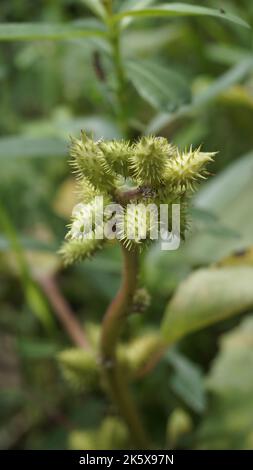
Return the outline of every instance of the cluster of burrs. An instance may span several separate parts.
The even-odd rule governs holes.
[[[152,209],[146,212],[147,205],[158,207],[162,204],[167,204],[169,219],[171,215],[171,208],[173,204],[180,204],[181,210],[180,231],[183,238],[187,225],[187,219],[186,215],[189,199],[196,189],[197,183],[208,175],[206,165],[213,160],[215,153],[202,152],[200,148],[182,151],[170,144],[166,138],[150,136],[141,137],[136,143],[120,140],[106,141],[102,140],[96,141],[82,132],[80,138],[72,138],[70,148],[71,164],[78,181],[78,191],[80,202],[73,211],[72,220],[66,241],[60,251],[66,265],[91,256],[96,251],[101,248],[108,238],[101,236],[97,236],[99,229],[102,234],[106,224],[111,227],[113,218],[113,228],[120,242],[130,249],[136,248],[141,249],[152,240],[151,233],[153,225],[158,222]],[[115,214],[105,212],[99,222],[90,222],[90,218],[97,208],[97,196],[103,196],[104,207],[113,204],[121,204],[122,210],[115,221]],[[124,227],[132,227],[130,237]],[[87,234],[86,223],[89,219],[89,233]]]

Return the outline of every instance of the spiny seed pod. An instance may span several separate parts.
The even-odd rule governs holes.
[[[76,262],[81,261],[92,256],[96,251],[102,248],[103,244],[103,240],[98,240],[94,238],[92,239],[87,239],[82,241],[78,240],[71,240],[64,243],[58,253],[63,257],[63,263],[66,267]]]
[[[66,265],[90,256],[98,249],[102,247],[104,239],[116,231],[117,238],[130,250],[137,247],[140,251],[154,239],[158,239],[159,229],[163,228],[165,236],[169,235],[160,213],[161,204],[167,204],[168,214],[168,221],[171,222],[172,204],[180,204],[180,230],[183,237],[187,226],[187,214],[188,198],[195,189],[196,183],[207,176],[206,165],[213,160],[214,153],[203,153],[200,149],[181,152],[173,146],[165,138],[149,136],[141,138],[136,144],[131,145],[126,141],[94,141],[83,132],[80,139],[72,139],[70,151],[72,158],[72,163],[79,179],[79,195],[81,202],[87,206],[73,215],[72,222],[67,237],[69,241],[64,244],[60,252]],[[122,211],[117,212],[116,223],[110,210],[103,212],[103,208],[111,204],[121,204]],[[96,207],[96,200],[99,196],[104,196],[103,207],[99,212],[101,216],[93,218],[93,213],[97,214]],[[128,201],[136,203],[127,206]],[[153,205],[153,210],[146,209]]]
[[[80,203],[75,206],[72,212],[72,222],[70,225],[70,229],[66,236],[67,239],[84,241],[87,239],[97,238],[98,239],[103,239],[104,235],[104,224],[108,219],[109,215],[105,214],[104,207],[111,203],[111,199],[107,196],[97,196],[88,203]]]
[[[130,160],[133,177],[135,178],[139,184],[148,186],[157,187],[164,181],[164,176],[168,159],[169,159],[174,152],[174,148],[168,143],[167,139],[160,137],[155,139],[152,135],[148,137],[142,137],[133,149],[133,155]]]
[[[113,169],[114,172],[125,177],[125,178],[129,176],[129,160],[133,153],[133,148],[128,141],[123,140],[119,141],[114,140],[112,141],[101,141],[99,146],[103,153],[105,159],[109,167]]]
[[[158,210],[155,205],[134,204],[128,204],[123,214],[123,217],[119,217],[118,224],[117,222],[118,235],[120,239],[126,247],[130,249],[134,246],[139,248],[141,251],[144,245],[154,239],[157,239],[158,225]]]
[[[160,232],[162,233],[164,228],[166,232],[174,232],[174,233],[179,231],[181,236],[182,240],[185,240],[185,236],[186,232],[189,228],[190,224],[190,218],[188,208],[189,203],[188,199],[186,195],[180,197],[175,197],[165,204],[160,206],[160,217],[159,224]],[[177,212],[176,217],[175,223],[173,219],[174,217],[174,212],[176,207],[178,207],[180,217],[178,222]],[[180,227],[178,226],[180,221]]]
[[[114,185],[115,176],[107,163],[99,144],[91,139],[82,131],[80,139],[73,138],[71,139],[70,154],[72,158],[71,163],[79,179],[86,178],[91,184],[93,186],[103,192],[111,191]]]
[[[133,298],[132,309],[132,313],[142,313],[146,311],[150,304],[150,295],[147,290],[146,288],[140,288],[136,290],[136,291]]]
[[[78,180],[78,184],[77,191],[78,198],[83,204],[92,202],[95,197],[98,196],[102,196],[101,191],[100,191],[93,186],[86,178],[82,178]]]
[[[169,159],[167,162],[165,176],[167,182],[173,190],[178,191],[194,191],[196,183],[201,179],[205,179],[208,174],[206,170],[206,165],[214,160],[212,159],[216,153],[205,153],[200,151],[200,148],[194,151],[191,147],[188,152],[181,152],[177,150],[173,158]]]
[[[72,348],[73,349],[68,349],[62,352],[58,355],[58,360],[64,377],[69,384],[73,387],[79,390],[86,390],[88,391],[98,387],[100,378],[99,373],[99,369],[98,364],[95,357],[90,351],[86,351],[82,349]]]

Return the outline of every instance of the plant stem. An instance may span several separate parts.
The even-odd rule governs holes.
[[[130,434],[138,448],[148,448],[148,438],[144,429],[126,380],[125,375],[117,359],[117,346],[125,321],[127,315],[131,307],[133,296],[136,290],[138,273],[138,255],[137,251],[129,251],[122,246],[124,262],[121,286],[116,296],[108,308],[105,314],[102,327],[101,350],[102,368],[109,395],[118,408],[129,429]],[[124,137],[128,137],[129,131],[126,109],[126,80],[122,60],[120,38],[120,26],[113,21],[112,0],[107,0],[106,4],[108,15],[109,40],[112,50],[112,57],[116,82],[117,113],[120,126]]]
[[[102,363],[103,373],[109,393],[112,399],[117,405],[121,414],[128,426],[132,437],[136,444],[140,448],[148,448],[148,439],[140,419],[123,371],[117,359],[117,344],[128,313],[131,306],[133,296],[136,289],[138,270],[138,255],[136,251],[128,251],[126,248],[122,247],[124,259],[124,263],[121,287],[108,309],[103,320],[101,345]]]
[[[126,109],[127,105],[126,98],[126,79],[122,60],[121,47],[121,33],[119,24],[113,20],[112,9],[110,10],[108,17],[109,41],[111,46],[112,52],[112,58],[116,83],[117,112],[118,119],[123,135],[127,138],[129,133],[129,129]]]
[[[113,11],[112,0],[103,0],[103,3],[106,9],[108,14],[111,15],[112,15]]]

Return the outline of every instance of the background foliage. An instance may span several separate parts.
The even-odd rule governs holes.
[[[133,340],[158,328],[164,311],[163,329],[171,346],[155,370],[133,384],[146,422],[157,447],[212,449],[253,449],[252,368],[253,359],[252,294],[253,268],[252,176],[253,172],[253,67],[251,31],[231,22],[210,17],[148,18],[142,21],[126,17],[122,34],[124,63],[128,83],[124,109],[131,139],[150,132],[167,137],[181,147],[202,144],[205,151],[220,151],[211,171],[213,175],[196,196],[191,212],[192,225],[186,241],[177,252],[163,252],[156,244],[142,257],[142,279],[153,297],[147,314],[129,318],[125,339]],[[50,449],[57,448],[92,448],[96,445],[107,449],[127,446],[128,438],[126,429],[99,389],[94,386],[92,373],[83,385],[75,375],[63,372],[59,353],[73,346],[55,315],[55,307],[43,281],[53,279],[62,296],[75,312],[91,340],[96,342],[97,328],[106,306],[117,290],[120,273],[120,254],[114,246],[108,248],[91,261],[63,270],[56,253],[65,234],[65,225],[75,201],[67,160],[68,134],[76,135],[81,128],[93,132],[96,138],[117,138],[122,136],[122,120],[114,99],[115,78],[103,31],[91,16],[90,3],[95,10],[100,3],[81,0],[13,1],[2,0],[0,15],[0,39],[12,39],[0,44],[0,368],[0,448]],[[252,24],[253,4],[248,0],[223,0],[222,8]],[[25,27],[6,30],[5,23],[63,23],[58,29]],[[136,3],[144,7],[153,2],[115,1],[121,9],[130,9]],[[98,31],[96,38],[77,35],[78,28]],[[203,3],[220,13],[220,2],[209,0]]]

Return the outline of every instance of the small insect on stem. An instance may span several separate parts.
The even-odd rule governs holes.
[[[219,11],[221,12],[219,13],[225,14],[227,12],[222,8],[221,7]]]
[[[105,82],[106,80],[106,75],[102,64],[101,57],[100,53],[97,51],[95,51],[93,55],[93,66],[97,77],[101,82]]]

